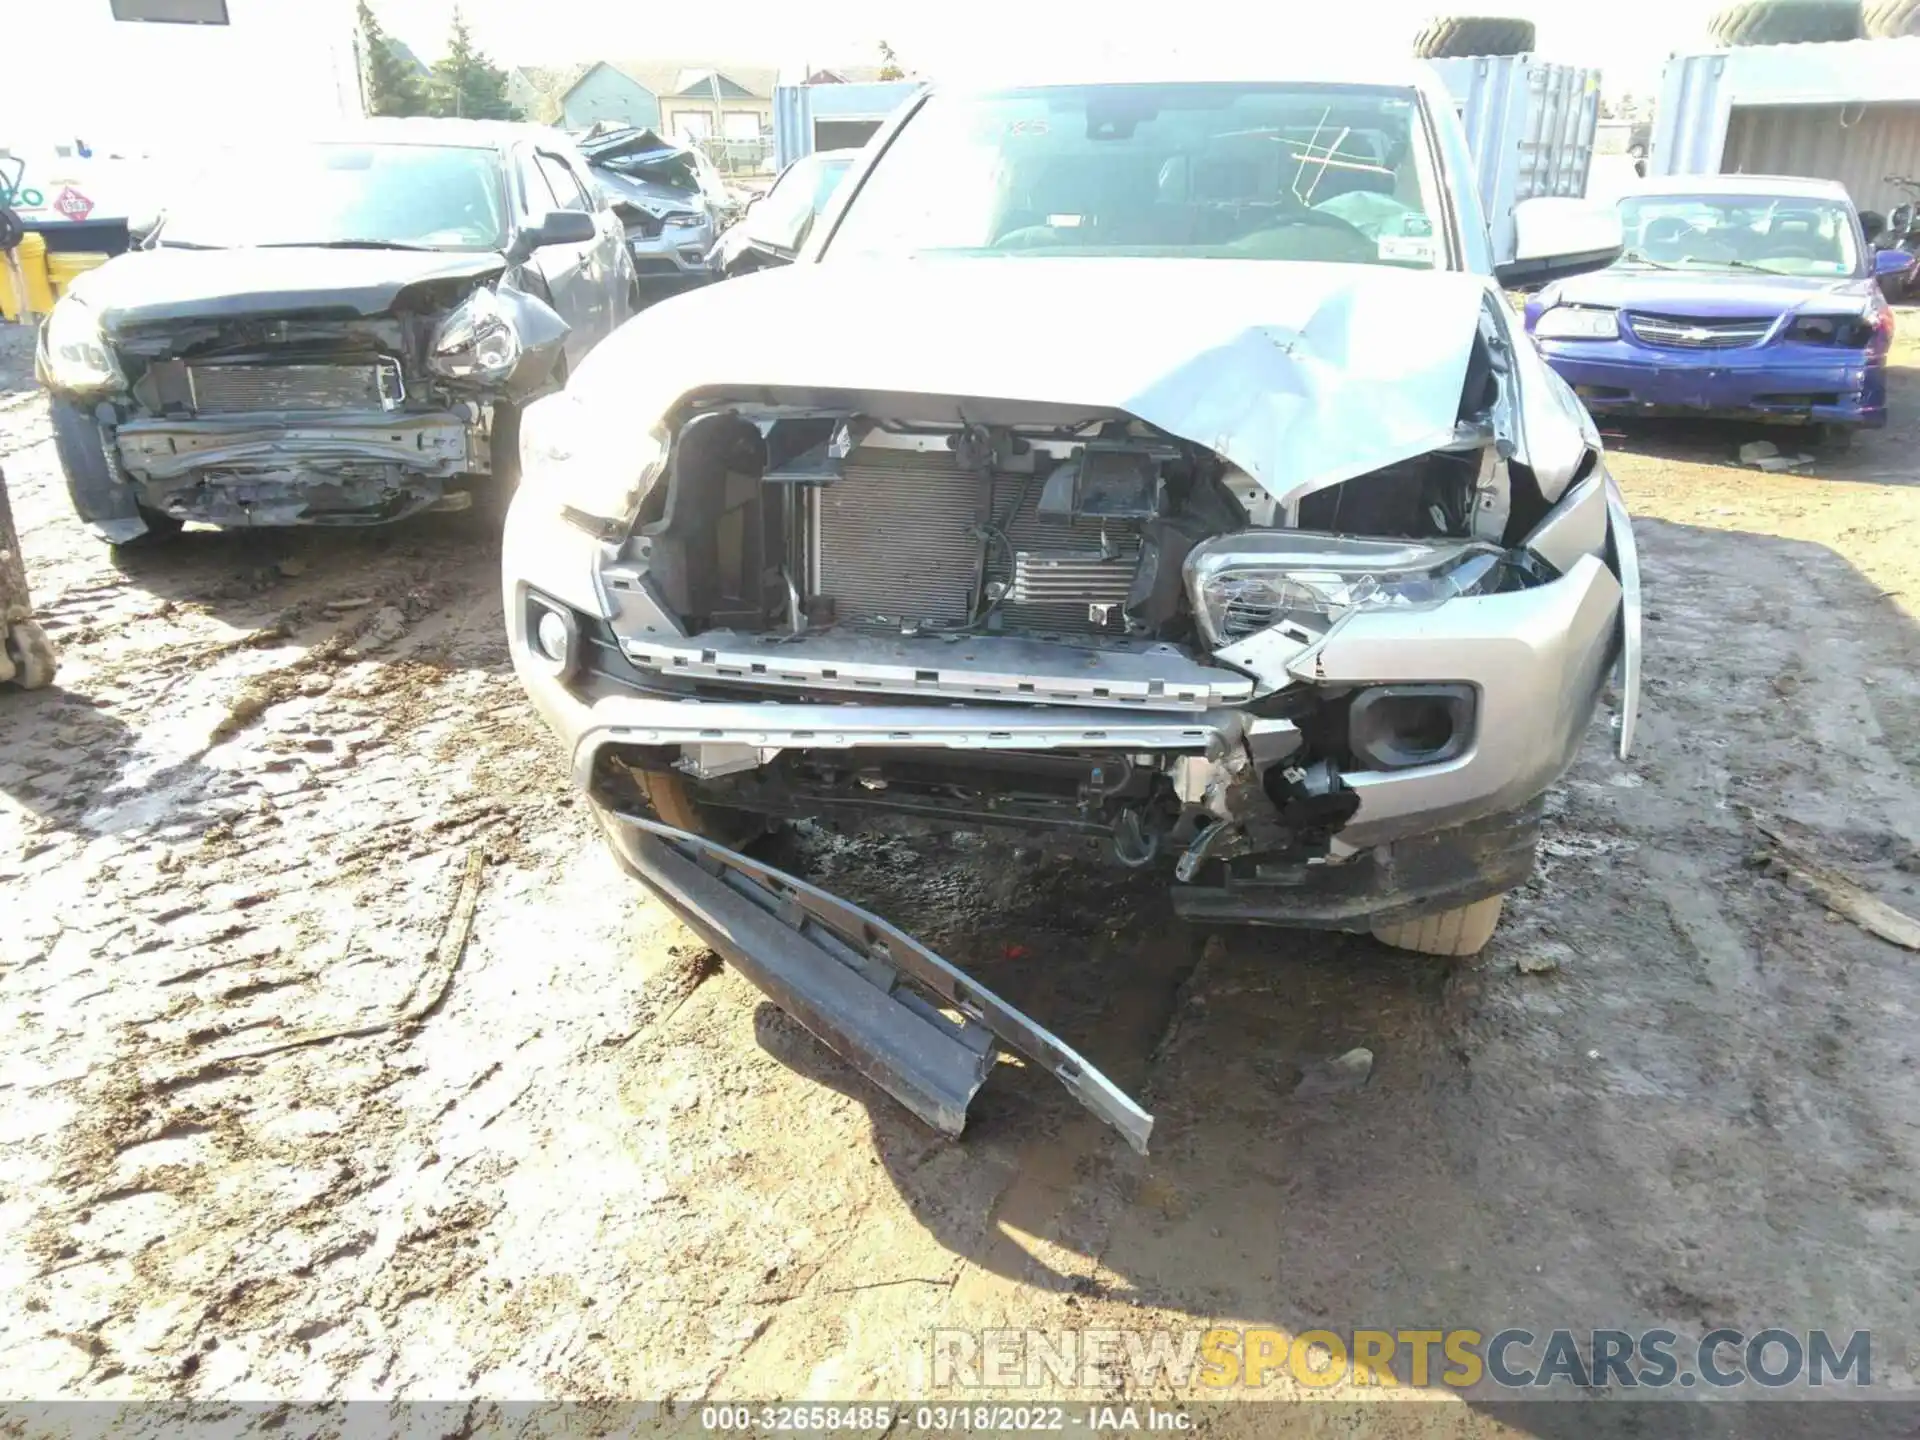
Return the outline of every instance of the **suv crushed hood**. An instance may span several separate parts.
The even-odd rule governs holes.
[[[193,319],[230,319],[253,315],[303,313],[316,317],[353,318],[387,314],[409,287],[430,282],[486,280],[505,271],[507,261],[498,253],[285,247],[194,250],[163,248],[130,252],[77,279],[72,293],[95,310],[109,335],[123,327]]]
[[[1432,451],[1453,438],[1470,354],[1491,286],[1482,276],[1368,266],[1260,261],[1040,257],[801,264],[709,287],[648,309],[594,352],[567,392],[581,403],[659,415],[699,390],[769,387],[1024,400],[1119,410],[1220,454],[1277,495],[1302,492]]]

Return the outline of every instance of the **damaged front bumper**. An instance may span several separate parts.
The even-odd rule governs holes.
[[[465,499],[451,482],[490,472],[489,410],[470,401],[456,409],[433,413],[254,415],[189,420],[135,419],[106,426],[83,414],[56,414],[56,436],[75,509],[84,522],[113,543],[124,543],[147,530],[146,514],[226,527],[385,524],[428,509],[458,507]]]
[[[504,596],[513,662],[542,716],[566,745],[576,782],[608,818],[625,864],[717,949],[814,1033],[928,1122],[954,1134],[990,1063],[978,1025],[1052,1071],[1139,1148],[1152,1121],[1052,1037],[888,924],[769,866],[644,818],[603,784],[628,756],[642,753],[700,780],[756,774],[786,753],[884,756],[917,752],[1114,757],[1117,765],[1153,763],[1195,803],[1224,803],[1228,832],[1263,801],[1256,779],[1304,746],[1330,706],[1372,687],[1461,686],[1474,695],[1472,741],[1438,763],[1374,769],[1350,762],[1336,776],[1351,805],[1324,855],[1227,848],[1174,870],[1173,903],[1188,918],[1365,931],[1469,904],[1523,884],[1533,868],[1542,794],[1571,762],[1617,666],[1621,752],[1631,740],[1639,681],[1639,575],[1629,522],[1612,481],[1599,469],[1568,491],[1523,543],[1550,577],[1522,589],[1458,596],[1426,609],[1355,611],[1316,644],[1240,654],[1248,669],[1020,641],[862,640],[817,649],[744,634],[683,636],[668,622],[644,622],[645,590],[610,587],[607,551],[523,490],[505,531]],[[569,642],[560,661],[535,647],[541,616],[562,616]],[[1053,663],[1021,674],[1001,663],[1030,649]],[[912,985],[896,1003],[899,975],[932,994],[936,1020]],[[1291,719],[1253,699],[1285,694]]]
[[[928,1124],[953,1136],[963,1132],[968,1106],[991,1071],[1000,1041],[1055,1076],[1081,1104],[1118,1130],[1136,1151],[1145,1153],[1154,1120],[1101,1073],[1044,1028],[894,926],[791,875],[700,837],[641,816],[599,812],[620,861],[704,940],[813,1034]]]

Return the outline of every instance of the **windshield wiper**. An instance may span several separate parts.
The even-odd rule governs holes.
[[[340,240],[272,242],[255,248],[331,248],[354,249],[382,249],[406,251],[433,251],[436,247],[376,239],[338,239]]]
[[[1629,250],[1623,253],[1620,258],[1621,263],[1634,264],[1640,264],[1664,270],[1676,270],[1682,267],[1655,260],[1639,252]]]

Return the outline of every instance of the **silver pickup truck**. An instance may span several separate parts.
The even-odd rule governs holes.
[[[922,94],[872,141],[792,265],[669,301],[632,320],[525,419],[522,483],[505,530],[503,591],[514,664],[627,867],[777,1002],[928,1122],[957,1133],[1001,1043],[1039,1063],[1143,1149],[1152,1119],[1061,1041],[890,924],[745,853],[774,821],[810,815],[1101,836],[1117,863],[1162,872],[1192,919],[1359,930],[1428,954],[1474,953],[1533,866],[1542,794],[1570,762],[1615,672],[1620,753],[1630,744],[1639,684],[1638,576],[1632,532],[1591,421],[1519,327],[1502,291],[1606,265],[1619,252],[1618,220],[1569,199],[1522,202],[1517,260],[1496,270],[1452,104],[1424,71],[1309,79],[1164,77]]]

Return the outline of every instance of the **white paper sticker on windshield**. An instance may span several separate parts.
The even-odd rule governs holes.
[[[1433,238],[1426,236],[1405,236],[1381,235],[1377,242],[1377,252],[1380,259],[1389,261],[1430,263],[1434,255]]]

